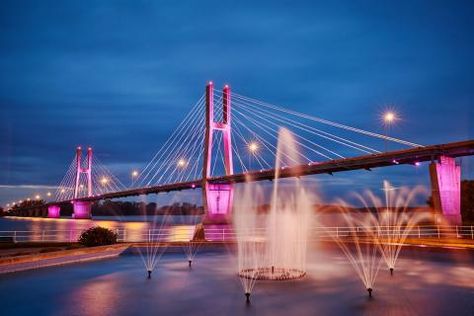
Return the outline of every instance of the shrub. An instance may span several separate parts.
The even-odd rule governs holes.
[[[84,246],[89,247],[113,244],[117,242],[117,234],[112,231],[112,230],[105,228],[97,226],[98,227],[93,227],[86,230],[82,232],[79,238],[78,242]]]

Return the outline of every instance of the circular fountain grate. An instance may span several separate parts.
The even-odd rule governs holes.
[[[275,280],[280,281],[296,279],[304,277],[307,273],[305,271],[293,268],[264,267],[254,268],[244,269],[239,271],[239,276],[243,278],[261,280]]]

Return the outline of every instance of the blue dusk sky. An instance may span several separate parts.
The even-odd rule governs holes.
[[[219,87],[228,82],[234,91],[294,110],[372,131],[382,132],[379,117],[385,108],[394,108],[402,119],[390,132],[395,136],[421,144],[434,144],[474,138],[474,34],[474,1],[131,1],[5,1],[0,6],[0,205],[53,189],[64,175],[77,145],[92,146],[101,160],[126,183],[130,170],[141,168],[147,163],[203,92],[207,80],[213,80]],[[388,179],[397,185],[429,184],[427,164],[418,167],[408,166],[307,178],[320,182],[320,188],[328,198],[341,196],[352,190],[380,187],[382,179]],[[462,166],[463,178],[474,178],[474,159],[464,158],[459,160]]]

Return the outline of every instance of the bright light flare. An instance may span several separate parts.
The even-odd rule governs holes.
[[[42,197],[40,195],[36,195],[35,198],[37,200],[38,200]]]
[[[187,163],[185,159],[184,158],[180,158],[177,163],[177,166],[181,168],[185,167]]]
[[[248,150],[253,154],[254,154],[259,150],[259,146],[257,142],[253,141],[248,144]]]
[[[131,174],[133,178],[134,177],[136,177],[140,174],[139,173],[137,170],[133,170]]]
[[[106,185],[109,181],[110,180],[106,177],[102,177],[100,181],[102,185]]]
[[[384,125],[390,125],[399,120],[399,116],[398,115],[395,111],[391,110],[389,110],[384,113],[383,113],[381,118],[383,122]]]

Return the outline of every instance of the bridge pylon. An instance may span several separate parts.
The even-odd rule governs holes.
[[[212,82],[209,82],[206,87],[206,123],[205,134],[204,151],[202,184],[203,200],[203,204],[206,216],[206,221],[216,222],[217,221],[226,221],[231,212],[233,197],[233,185],[230,183],[209,183],[208,179],[211,177],[212,148],[214,132],[222,132],[225,175],[233,175],[232,145],[231,144],[231,91],[229,86],[225,85],[222,92],[222,98],[223,116],[221,122],[216,122],[214,118],[214,86]]]
[[[87,150],[87,163],[86,167],[82,167],[82,148],[77,146],[76,151],[76,157],[75,155],[76,166],[74,186],[73,199],[72,203],[73,205],[73,212],[72,217],[75,219],[87,219],[91,218],[91,202],[87,201],[83,201],[77,200],[80,196],[80,194],[84,187],[80,183],[80,178],[81,174],[86,174],[87,180],[87,197],[92,197],[92,158],[93,152],[91,146]],[[53,204],[48,206],[48,218],[60,218],[60,205]]]
[[[440,156],[438,162],[432,162],[429,168],[430,172],[432,195],[433,206],[436,211],[440,211],[449,223],[455,225],[462,225],[461,210],[461,167],[457,165],[454,158],[446,156]]]
[[[87,179],[87,197],[92,197],[92,158],[93,152],[91,146],[87,150],[87,163],[86,167],[82,167],[82,148],[77,146],[76,151],[76,171],[74,192],[73,209],[73,215],[72,215],[74,219],[87,219],[91,218],[91,202],[87,201],[81,201],[75,200],[80,196],[80,192],[83,188],[80,183],[80,178],[81,174],[85,174]]]

